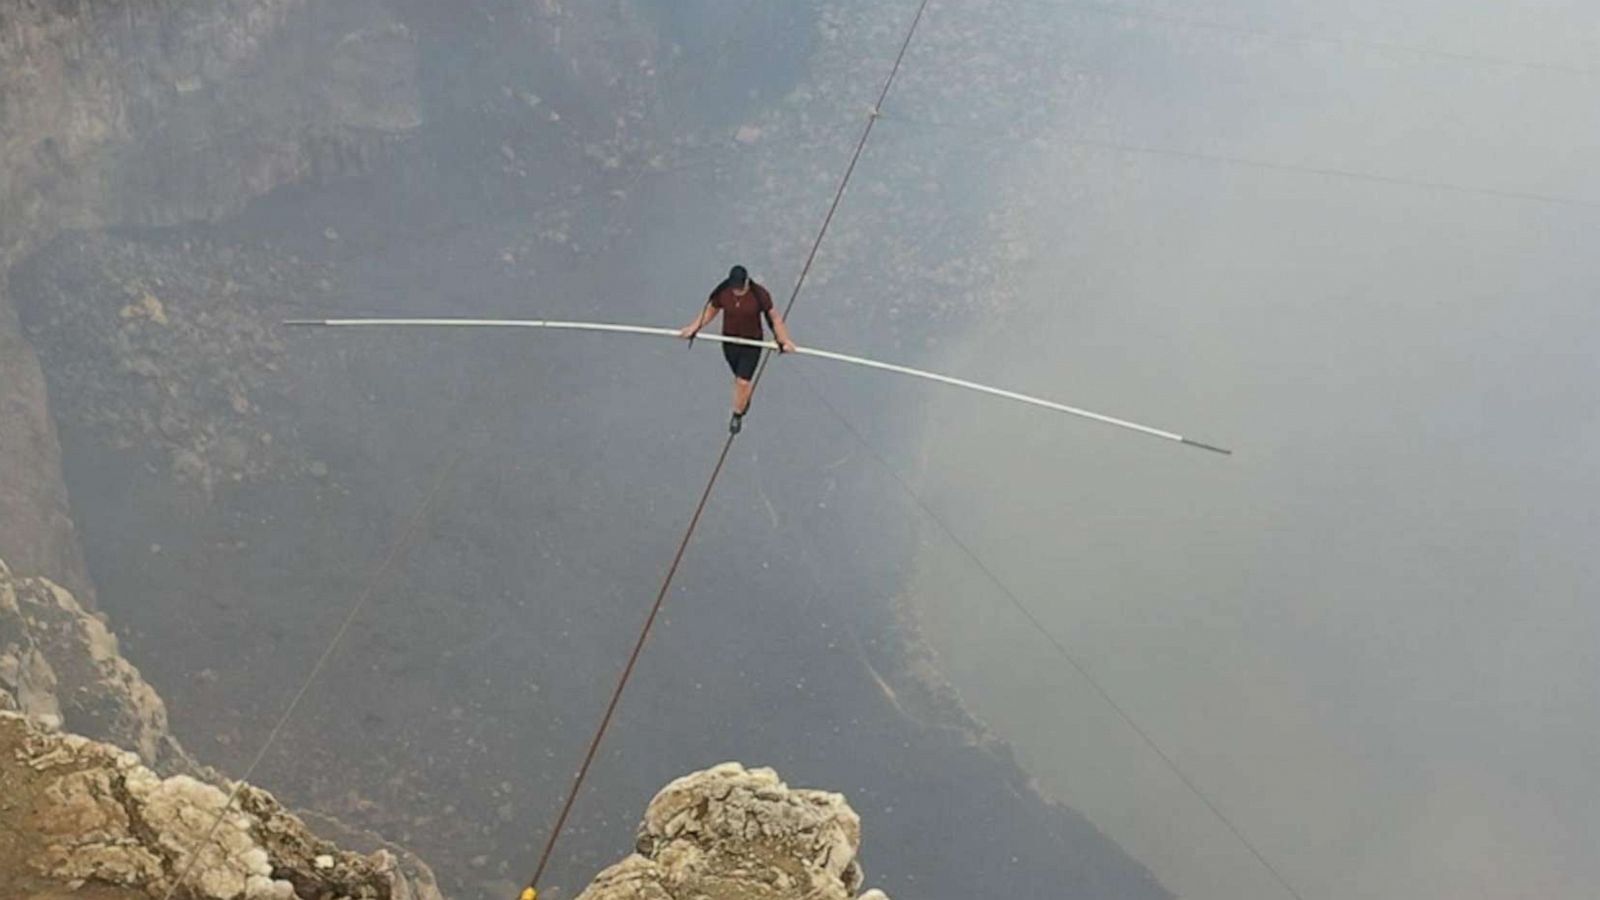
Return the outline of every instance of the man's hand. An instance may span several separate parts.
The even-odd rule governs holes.
[[[777,345],[780,353],[788,353],[796,351],[796,346],[792,341],[786,340],[778,340]]]
[[[697,325],[686,325],[678,330],[678,337],[685,339],[689,339],[694,336],[698,329]]]

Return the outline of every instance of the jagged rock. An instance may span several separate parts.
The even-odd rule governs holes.
[[[169,733],[166,708],[160,696],[119,652],[117,640],[101,619],[83,609],[71,593],[48,579],[16,577],[0,559],[0,708],[17,710],[53,727],[63,726],[90,736],[133,748],[146,763],[166,771],[199,774],[199,768]]]
[[[217,814],[229,804],[225,790],[183,775],[163,779],[138,762],[138,755],[79,736],[57,733],[17,713],[0,713],[0,834],[0,883],[12,890],[7,900],[51,900],[83,883],[128,893],[95,893],[97,897],[160,897],[192,867],[176,896],[185,900],[442,900],[430,871],[418,864],[402,866],[393,854],[381,850],[366,856],[342,850],[313,834],[264,790],[237,784],[237,803],[218,821]]]
[[[850,900],[860,888],[864,877],[856,858],[861,838],[860,820],[841,794],[787,787],[771,768],[748,769],[732,761],[676,780],[661,790],[648,806],[640,828],[636,853],[600,873],[577,900],[831,900]],[[880,890],[863,894],[861,900],[888,900]]]

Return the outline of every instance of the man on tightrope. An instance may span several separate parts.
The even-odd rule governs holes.
[[[691,339],[721,312],[723,316],[723,335],[754,340],[764,340],[763,316],[770,322],[780,352],[792,352],[795,348],[781,314],[774,306],[770,295],[764,287],[750,279],[747,270],[741,265],[732,266],[727,278],[712,291],[704,308],[694,321],[679,330],[679,337]],[[750,401],[753,379],[761,357],[762,348],[724,342],[723,354],[734,376],[732,411],[729,426],[730,434],[739,434]]]

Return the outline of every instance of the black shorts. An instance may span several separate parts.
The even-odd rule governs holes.
[[[728,343],[722,345],[725,359],[733,373],[737,378],[748,381],[752,379],[758,367],[762,352],[762,348]]]

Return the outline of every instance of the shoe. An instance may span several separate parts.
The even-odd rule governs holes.
[[[743,413],[733,413],[730,418],[729,425],[729,434],[736,435],[740,433],[742,427]]]

